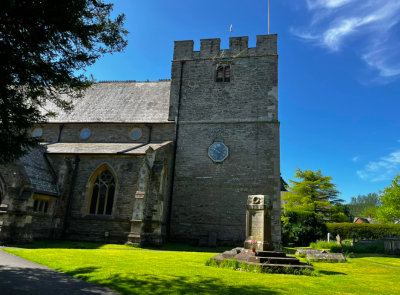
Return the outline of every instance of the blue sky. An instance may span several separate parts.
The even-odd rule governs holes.
[[[343,198],[349,201],[352,197],[378,191],[388,185],[400,168],[400,0],[271,0],[271,33],[278,34],[279,70],[279,119],[281,123],[281,173],[286,180],[293,179],[295,168],[316,170],[321,169],[323,174],[332,176]],[[225,1],[180,1],[146,1],[108,0],[115,3],[114,14],[126,13],[125,28],[130,31],[128,47],[124,53],[105,56],[86,72],[99,80],[133,80],[142,81],[169,78],[174,40],[195,40],[195,50],[199,50],[200,39],[221,38],[221,48],[228,48],[229,38],[229,26],[233,25],[233,36],[250,36],[250,47],[255,47],[255,35],[267,34],[267,0]]]

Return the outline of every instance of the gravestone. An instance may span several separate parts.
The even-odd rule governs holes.
[[[329,251],[325,250],[309,249],[297,249],[296,254],[297,255],[307,254],[312,253],[318,254],[325,253],[329,253]]]
[[[273,250],[272,238],[271,231],[271,217],[272,205],[271,198],[266,195],[249,195],[247,201],[246,210],[246,239],[244,245],[244,249],[251,249],[251,242],[254,241],[256,242],[256,251],[266,251]]]
[[[319,262],[345,262],[346,260],[343,254],[341,253],[307,253],[307,259],[312,261]]]

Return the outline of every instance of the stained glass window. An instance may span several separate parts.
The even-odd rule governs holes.
[[[104,170],[99,173],[96,178],[92,186],[92,193],[89,212],[90,214],[107,215],[111,215],[114,200],[115,188],[115,180],[113,174],[108,170]]]

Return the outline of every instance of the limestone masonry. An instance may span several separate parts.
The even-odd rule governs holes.
[[[57,117],[34,128],[31,135],[43,138],[43,146],[8,167],[0,166],[0,243],[24,243],[39,239],[61,239],[159,245],[167,239],[201,246],[228,245],[242,245],[246,238],[246,206],[249,195],[263,195],[269,204],[268,219],[271,223],[268,234],[275,247],[281,242],[280,160],[278,106],[278,70],[277,35],[257,36],[256,48],[248,48],[248,37],[230,37],[229,49],[220,50],[220,39],[201,39],[200,51],[194,51],[194,41],[176,41],[172,63],[171,79],[154,82],[101,82],[86,91],[85,97],[74,103],[75,109],[67,114],[50,105],[46,108],[60,113]]]

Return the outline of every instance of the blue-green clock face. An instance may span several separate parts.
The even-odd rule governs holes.
[[[223,162],[228,156],[228,147],[224,144],[222,140],[217,140],[209,147],[208,152],[208,156],[215,162]]]

